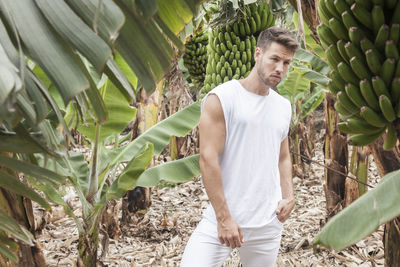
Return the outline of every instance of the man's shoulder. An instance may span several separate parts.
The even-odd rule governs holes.
[[[274,95],[276,99],[276,101],[282,102],[282,104],[291,106],[291,104],[289,100],[283,96],[278,93],[277,91],[273,90],[272,90]]]
[[[233,89],[237,87],[237,81],[235,80],[232,80],[225,82],[217,86],[209,92],[211,93],[212,92],[219,93],[228,94],[233,92],[232,88]]]

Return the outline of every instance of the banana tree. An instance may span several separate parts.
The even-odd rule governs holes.
[[[400,129],[399,125],[400,109],[399,100],[400,78],[399,50],[400,12],[400,1],[357,2],[325,0],[317,2],[322,23],[317,29],[318,34],[327,50],[328,61],[332,69],[331,75],[333,82],[330,88],[332,94],[336,95],[335,107],[342,116],[343,121],[340,125],[342,131],[348,133],[353,144],[360,146],[370,145],[371,149],[376,150],[376,140],[380,145],[380,151],[372,151],[378,165],[386,173],[394,170],[383,168],[389,165],[385,162],[383,150],[387,150],[392,156],[389,164],[399,169],[400,165],[398,145]],[[385,263],[391,266],[400,263],[400,235],[397,228],[400,218],[396,218],[393,223],[385,225]],[[383,137],[384,141],[380,142]]]
[[[400,171],[394,171],[384,176],[376,187],[366,193],[331,219],[324,227],[314,240],[314,247],[316,250],[320,246],[341,250],[367,236],[376,230],[381,225],[391,220],[400,215],[400,205],[398,205],[400,199],[400,195],[398,191],[400,187]],[[393,262],[392,266],[398,266],[399,262]]]
[[[75,153],[70,155],[70,159],[57,160],[57,169],[63,170],[63,175],[68,176],[82,204],[82,221],[75,219],[79,233],[78,252],[79,250],[78,266],[95,266],[97,255],[99,223],[103,211],[108,201],[122,198],[127,190],[132,189],[141,175],[147,168],[152,158],[160,153],[169,142],[170,136],[184,136],[199,122],[200,107],[198,102],[195,103],[154,126],[126,145],[120,146],[114,146],[110,149],[106,148],[107,140],[119,134],[133,118],[136,114],[136,109],[130,107],[128,102],[124,99],[117,89],[110,81],[106,80],[100,91],[104,98],[105,105],[109,111],[109,120],[102,125],[88,117],[86,119],[86,125],[80,124],[77,129],[91,142],[91,157],[88,164],[84,159],[84,155]],[[182,176],[188,179],[197,174],[196,169],[192,171],[193,175],[189,177],[185,176],[188,169],[175,169],[175,174],[181,177],[180,171],[185,172]],[[118,175],[117,170],[122,162],[127,164]],[[154,186],[152,182],[155,178],[151,182],[144,178],[142,183]],[[191,158],[180,162],[192,161]]]
[[[294,172],[297,176],[304,177],[305,172],[303,162],[299,154],[305,154],[311,159],[313,150],[313,130],[307,132],[304,130],[312,125],[305,126],[305,118],[313,112],[321,103],[324,97],[323,85],[325,87],[328,80],[323,74],[312,69],[317,67],[317,62],[326,68],[326,64],[310,53],[301,49],[295,55],[293,65],[289,71],[287,76],[277,88],[280,94],[287,98],[291,102],[292,110],[290,141],[291,150],[293,151],[292,159]]]
[[[14,1],[2,0],[0,4],[0,53],[1,57],[0,116],[0,151],[8,153],[8,157],[36,165],[36,159],[32,157],[32,153],[42,153],[48,158],[65,156],[65,145],[55,129],[46,119],[50,112],[55,115],[63,127],[64,134],[69,135],[68,128],[56,100],[50,94],[48,88],[28,66],[31,61],[35,62],[50,79],[64,106],[73,101],[79,108],[82,115],[90,111],[98,123],[104,123],[109,117],[103,100],[83,63],[83,58],[89,61],[100,75],[103,71],[126,98],[135,98],[131,82],[113,59],[112,54],[117,51],[139,78],[142,84],[150,93],[169,66],[174,54],[170,41],[181,50],[184,46],[176,37],[185,24],[191,20],[200,1],[180,0],[168,3],[164,1],[138,1],[131,3],[124,1],[98,0],[69,0],[65,1],[31,0]],[[10,176],[1,175],[1,188],[32,199],[49,209],[47,202],[24,184],[19,182],[17,173],[13,173],[13,183],[20,186],[10,186]],[[30,182],[38,188],[47,189],[46,198],[56,203],[61,201],[54,193],[56,187],[47,181],[43,182],[42,177],[17,169],[16,165],[6,165],[10,169],[31,176]],[[4,252],[8,249],[17,247],[8,238],[1,238],[0,254],[11,260],[17,259]],[[21,207],[20,214],[27,214],[23,206],[10,203],[11,208]],[[26,266],[43,266],[43,263],[24,262]],[[20,260],[31,258],[22,249]],[[31,244],[27,234],[26,238],[16,238]],[[19,230],[15,229],[11,234],[17,237]],[[57,175],[50,175],[49,179]]]

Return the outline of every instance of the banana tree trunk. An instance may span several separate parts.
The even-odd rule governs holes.
[[[149,96],[146,95],[146,91],[142,88],[138,97],[139,101],[137,104],[137,115],[135,124],[136,124],[131,135],[132,136],[132,140],[156,124],[157,124],[162,98],[162,93],[164,86],[164,78],[158,84],[156,90]],[[150,198],[144,198],[143,196],[150,196],[150,188],[136,187],[136,188],[127,192],[126,196],[122,200],[122,212],[121,225],[127,224],[129,220],[129,210],[134,211],[143,208],[148,208],[151,204]],[[110,216],[118,217],[117,214]]]
[[[326,132],[324,142],[324,152],[325,164],[330,167],[343,173],[347,174],[348,150],[346,136],[341,134],[337,128],[338,116],[334,108],[334,104],[335,102],[333,98],[330,94],[326,94],[324,102],[324,111],[326,126]],[[324,188],[326,199],[328,218],[334,216],[341,208],[341,204],[345,199],[345,185],[346,177],[329,169],[325,169],[325,183]]]
[[[78,254],[77,267],[96,267],[97,261],[97,255],[99,240],[99,223],[96,219],[96,222],[94,222],[93,229],[89,229],[92,225],[85,224],[84,233],[79,233],[78,250]]]
[[[385,224],[385,227],[383,240],[385,255],[385,266],[396,267],[400,267],[400,217],[398,217],[393,220]],[[382,148],[384,140],[384,137],[380,137],[377,141],[369,146],[374,159],[378,169],[379,175],[382,177],[388,173],[396,170],[400,169],[400,151],[397,146],[393,149],[389,151],[386,151]],[[399,129],[397,129],[397,135],[399,138]]]
[[[32,204],[31,200],[25,198],[7,190],[0,188],[0,209],[16,220],[20,224],[24,226],[33,233],[34,230],[34,218]],[[47,266],[43,252],[42,252],[40,243],[37,240],[32,247],[23,243],[18,242],[19,250],[16,255],[18,258],[18,264],[8,263],[8,265],[1,265],[1,266],[34,267]],[[16,175],[15,177],[17,180],[18,178]]]

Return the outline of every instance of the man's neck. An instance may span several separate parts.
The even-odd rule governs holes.
[[[239,80],[241,84],[246,90],[250,92],[258,95],[265,96],[269,94],[270,87],[267,86],[259,77],[254,69],[250,72],[249,76],[243,79]]]

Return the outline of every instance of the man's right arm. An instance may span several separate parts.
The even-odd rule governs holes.
[[[243,236],[240,228],[232,218],[227,205],[223,190],[221,172],[219,164],[219,156],[222,152],[224,147],[226,135],[225,120],[221,104],[217,96],[212,94],[207,97],[201,116],[199,128],[200,132],[200,166],[204,185],[208,196],[216,214],[218,225],[218,233],[221,244],[225,244],[233,248],[240,247],[243,241]]]

